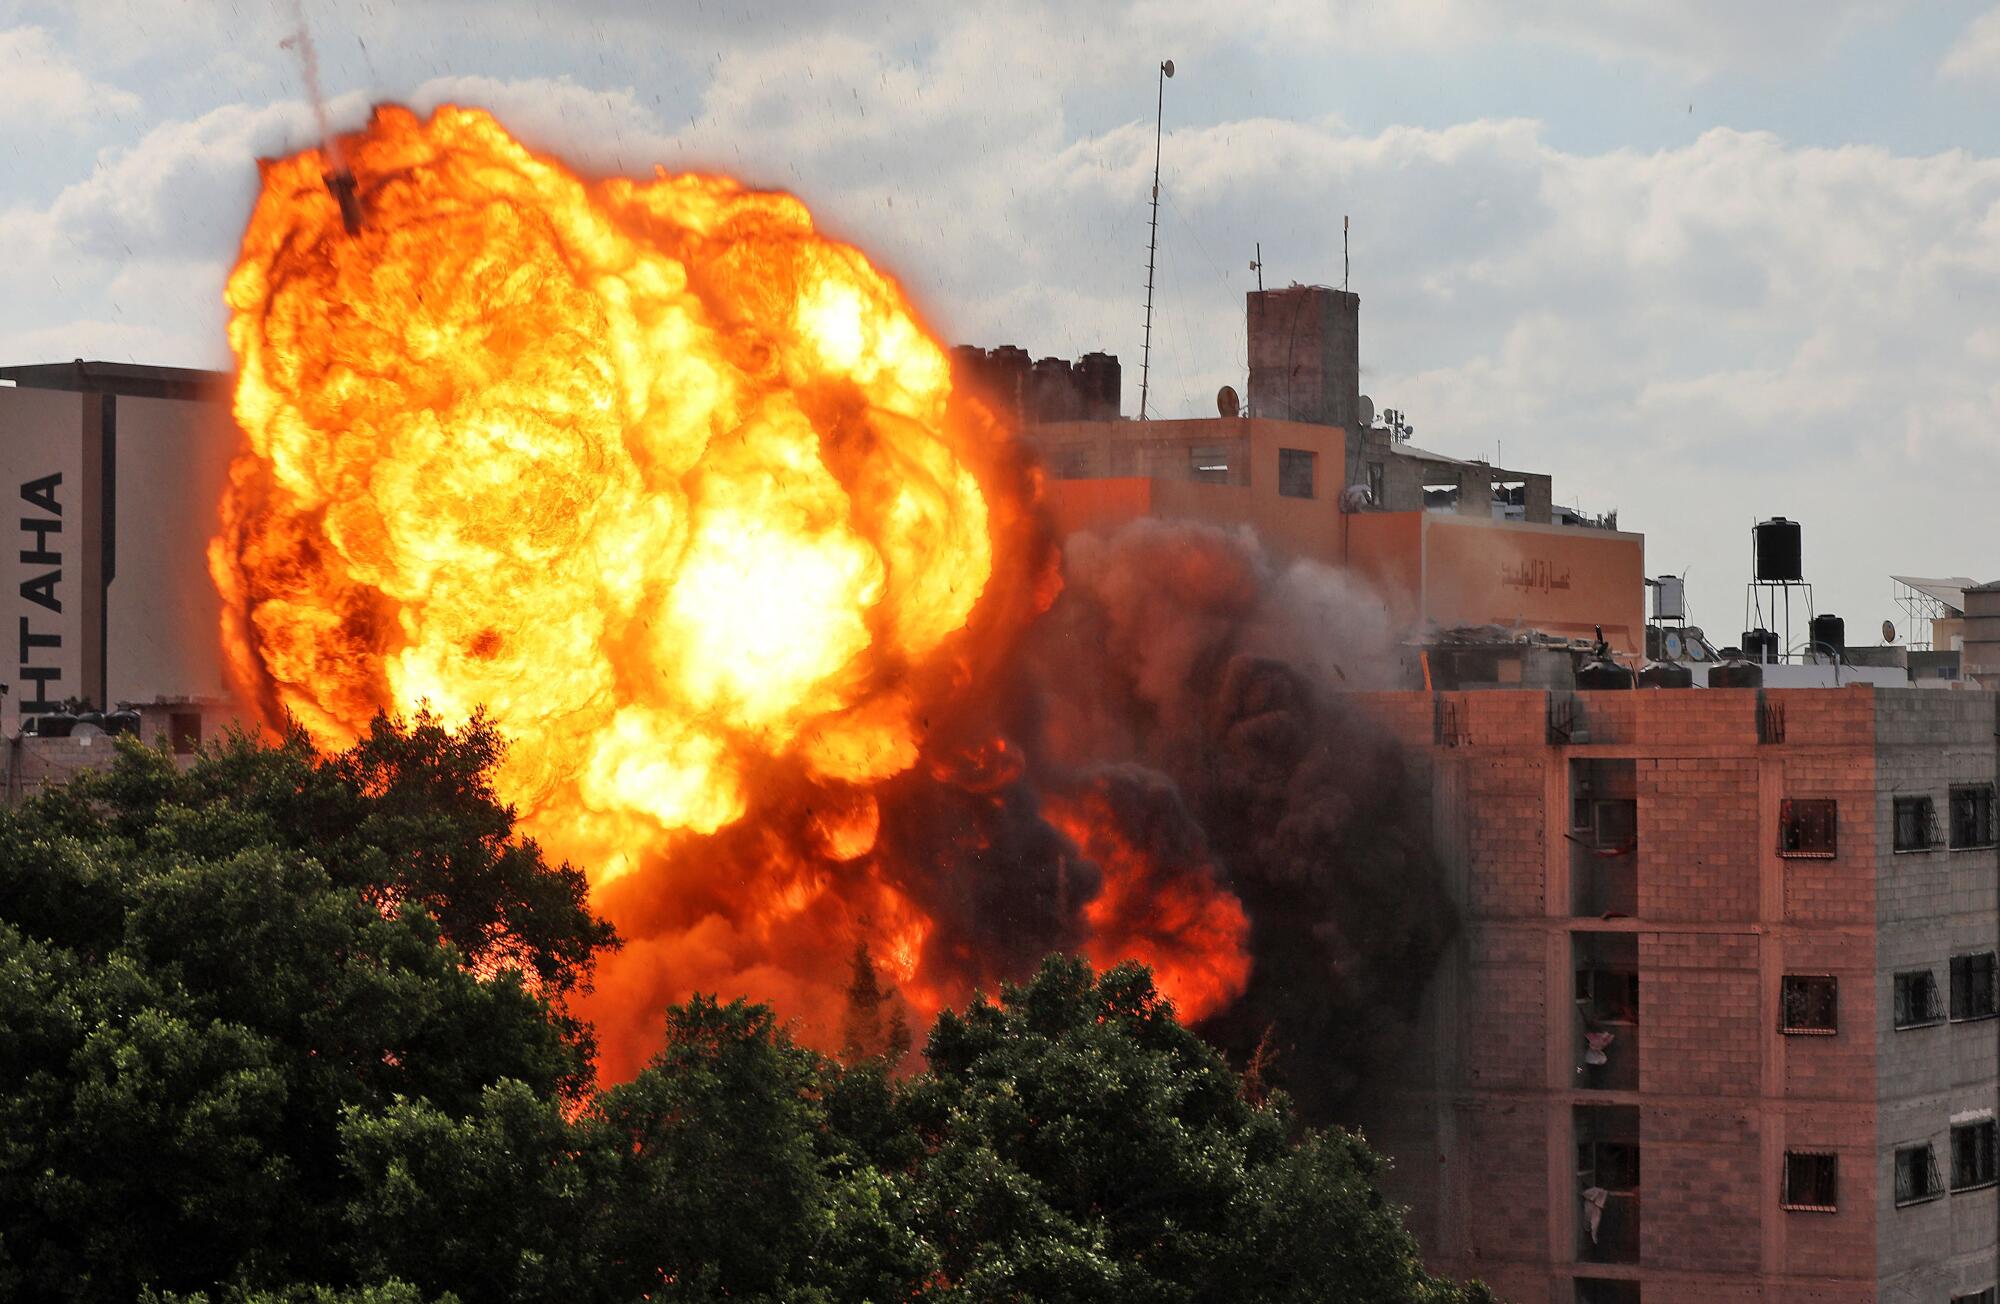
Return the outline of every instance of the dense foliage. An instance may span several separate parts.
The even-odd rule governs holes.
[[[908,1037],[885,1023],[865,952],[857,953],[847,1065],[795,1045],[764,1007],[700,998],[665,1012],[666,1047],[632,1083],[595,1090],[588,1031],[564,1009],[612,934],[589,913],[583,879],[518,838],[486,780],[499,743],[484,723],[453,731],[422,717],[406,728],[382,721],[351,751],[320,757],[297,735],[272,748],[237,738],[182,770],[163,754],[125,745],[113,765],[0,815],[0,1298],[331,1304],[512,1301],[759,1300],[1475,1301],[1489,1296],[1426,1277],[1397,1215],[1372,1186],[1376,1160],[1352,1137],[1298,1131],[1279,1098],[1252,1105],[1238,1076],[1175,1019],[1143,971],[1052,958],[1031,982],[938,1020],[923,1051],[927,1071],[891,1075]]]

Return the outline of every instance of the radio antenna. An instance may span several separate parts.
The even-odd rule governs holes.
[[[1174,62],[1169,58],[1159,65],[1158,93],[1156,107],[1156,145],[1152,192],[1145,314],[1144,342],[1142,356],[1142,381],[1139,420],[1148,419],[1150,357],[1150,340],[1152,324],[1160,185],[1159,179],[1163,114],[1164,81],[1174,75]]]

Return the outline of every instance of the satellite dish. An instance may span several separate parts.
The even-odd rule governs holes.
[[[1708,658],[1708,653],[1702,643],[1688,639],[1685,643],[1685,651],[1688,659],[1695,662],[1705,662]]]
[[[1170,59],[1162,61],[1161,69],[1165,76],[1170,79],[1174,76],[1175,70],[1174,62]]]
[[[1224,418],[1234,418],[1240,416],[1241,412],[1240,400],[1236,390],[1231,385],[1224,385],[1217,391],[1216,402],[1219,415]]]
[[[1366,395],[1359,395],[1357,402],[1357,422],[1362,427],[1372,427],[1375,417],[1375,409],[1371,398]]]
[[[1885,644],[1893,644],[1896,639],[1895,627],[1892,621],[1884,620],[1882,627],[1882,634]]]
[[[1670,630],[1665,633],[1664,640],[1664,647],[1667,661],[1677,661],[1681,659],[1685,648],[1684,640],[1679,632]]]

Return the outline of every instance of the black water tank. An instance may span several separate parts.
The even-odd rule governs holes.
[[[135,737],[140,733],[141,715],[136,709],[122,708],[106,716],[106,732],[115,735],[127,734]]]
[[[94,710],[86,710],[79,713],[76,717],[74,728],[79,729],[87,725],[104,732],[107,728],[105,715]]]
[[[1710,666],[1707,686],[1712,689],[1733,688],[1760,688],[1762,684],[1762,667],[1754,663],[1739,659],[1733,659]]]
[[[1753,526],[1755,579],[1760,582],[1797,582],[1803,580],[1800,524],[1782,517],[1776,517]]]
[[[1743,632],[1741,650],[1744,657],[1753,662],[1764,664],[1775,664],[1779,659],[1780,652],[1779,639],[1775,632],[1763,628]]]
[[[1810,637],[1815,651],[1826,651],[1830,649],[1835,655],[1844,655],[1846,648],[1843,619],[1830,613],[1815,615],[1810,623]]]
[[[1638,687],[1643,688],[1671,689],[1676,688],[1691,688],[1694,682],[1692,670],[1684,664],[1672,662],[1654,662],[1641,670],[1638,676]]]
[[[1614,661],[1594,659],[1584,663],[1575,673],[1576,687],[1580,690],[1628,690],[1634,687],[1634,676],[1630,669]]]
[[[65,712],[57,711],[30,715],[23,722],[23,733],[39,737],[68,737],[76,721],[75,717]]]

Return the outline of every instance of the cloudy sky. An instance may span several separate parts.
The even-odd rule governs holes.
[[[1127,412],[1136,407],[1155,70],[1169,56],[1154,402],[1163,415],[1209,414],[1217,385],[1243,381],[1242,297],[1260,241],[1267,283],[1340,281],[1342,215],[1354,222],[1352,287],[1362,295],[1364,390],[1411,415],[1421,446],[1555,473],[1557,497],[1647,533],[1650,569],[1688,573],[1695,618],[1727,642],[1741,629],[1751,521],[1777,513],[1804,521],[1808,575],[1859,642],[1892,615],[1889,573],[2000,575],[2000,373],[2000,7],[1960,0],[1303,0],[937,5],[809,0],[305,0],[336,124],[358,125],[373,100],[490,106],[523,138],[597,172],[716,167],[803,195],[828,226],[897,272],[947,338],[1068,355],[1105,347],[1128,362]],[[299,66],[279,44],[294,25],[292,0],[0,0],[0,362],[89,357],[224,366],[220,286],[254,189],[254,158],[312,141]]]

